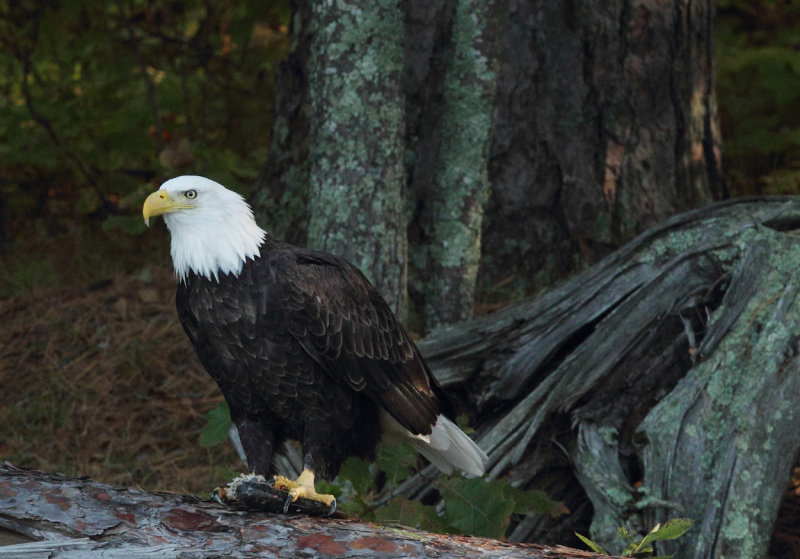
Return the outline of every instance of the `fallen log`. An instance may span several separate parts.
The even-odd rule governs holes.
[[[179,557],[183,558],[306,557],[330,556],[387,558],[392,557],[482,558],[501,557],[539,559],[567,559],[595,557],[592,553],[555,546],[509,543],[483,538],[441,535],[399,526],[373,524],[342,516],[327,518],[236,509],[192,496],[115,487],[85,479],[71,478],[63,475],[20,469],[6,463],[0,467],[0,545],[0,558],[31,559],[35,558],[74,559],[86,557],[107,558]]]

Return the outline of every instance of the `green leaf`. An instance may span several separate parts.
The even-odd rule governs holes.
[[[362,496],[369,492],[373,487],[374,481],[374,477],[370,469],[370,462],[354,457],[349,457],[341,466],[336,480],[341,485],[345,479],[350,482],[357,495]]]
[[[231,420],[228,406],[226,402],[222,401],[217,407],[209,411],[206,415],[207,424],[201,434],[198,441],[201,446],[209,447],[218,445],[227,439],[229,430],[233,424]]]
[[[464,534],[496,538],[503,537],[510,522],[510,517],[516,506],[511,486],[503,480],[486,481],[480,478],[468,479],[453,477],[442,477],[436,485],[445,501],[445,520],[454,530]]]
[[[554,517],[569,513],[569,509],[561,501],[554,501],[549,498],[545,492],[537,490],[521,490],[510,486],[516,505],[514,509],[514,513],[521,514],[535,513],[542,514],[547,514]]]
[[[625,549],[621,554],[622,556],[627,557],[639,558],[640,557],[650,557],[654,551],[654,548],[650,545],[640,548],[637,544],[631,543]]]
[[[377,509],[375,513],[375,517],[377,521],[387,523],[396,523],[415,528],[441,533],[443,530],[442,520],[437,516],[435,507],[421,504],[421,502],[409,499],[403,496],[398,496],[390,501],[387,505]]]
[[[321,493],[330,493],[336,496],[339,510],[346,513],[364,518],[370,516],[371,506],[369,499],[363,498],[374,489],[374,478],[371,468],[371,463],[359,458],[349,457],[342,465],[336,478],[330,482],[320,479],[316,481],[317,491]]]
[[[470,435],[474,433],[474,429],[469,425],[469,418],[465,413],[456,417],[456,423],[459,428],[466,434]]]
[[[597,553],[605,555],[612,555],[607,551],[601,546],[588,538],[576,532],[575,531],[575,535],[584,543],[591,549]]]
[[[662,524],[657,524],[642,540],[635,550],[638,551],[645,546],[655,541],[672,540],[681,537],[693,524],[693,520],[689,518],[673,518]]]
[[[330,482],[323,479],[315,480],[315,488],[318,493],[323,494],[331,494],[335,496],[338,502],[339,500],[340,502],[343,489],[341,484]],[[337,502],[337,509],[341,509],[345,503]]]
[[[417,454],[410,446],[403,444],[398,445],[381,445],[378,450],[377,454],[376,463],[377,467],[386,474],[387,482],[395,485],[403,481],[416,471]]]

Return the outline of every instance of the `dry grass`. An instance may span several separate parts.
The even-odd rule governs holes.
[[[145,280],[119,276],[101,288],[68,292],[38,291],[29,297],[0,300],[0,457],[18,465],[87,476],[111,483],[186,492],[207,492],[242,467],[230,444],[209,449],[198,446],[197,439],[205,423],[205,413],[221,400],[220,392],[199,363],[176,318],[174,307],[174,280],[167,270],[153,270]]]

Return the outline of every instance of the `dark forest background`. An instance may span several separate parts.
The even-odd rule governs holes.
[[[273,138],[291,100],[274,85],[293,60],[308,55],[291,39],[292,9],[290,2],[114,2],[88,6],[78,0],[55,2],[3,2],[0,7],[0,388],[0,458],[19,465],[86,475],[109,482],[200,493],[223,482],[241,466],[229,445],[198,446],[198,438],[221,397],[198,364],[173,314],[174,283],[168,258],[168,235],[160,224],[147,231],[140,216],[142,200],[167,178],[186,173],[206,175],[252,198],[264,228],[299,242],[311,244],[309,219],[302,214],[309,193],[295,194],[292,170],[275,157],[275,147],[298,141],[288,135]],[[545,227],[532,233],[549,251],[497,234],[505,226],[526,229],[500,213],[530,201],[488,199],[482,236],[492,251],[482,254],[473,301],[448,319],[431,313],[425,289],[429,261],[413,247],[427,232],[415,219],[425,211],[408,207],[408,286],[387,295],[404,314],[414,335],[425,336],[434,326],[471,315],[483,315],[545,289],[588,267],[647,228],[680,211],[726,198],[767,194],[798,194],[800,183],[800,5],[787,1],[717,0],[713,22],[713,66],[701,68],[715,88],[721,146],[708,145],[708,154],[721,147],[721,161],[705,161],[714,173],[702,196],[685,196],[678,207],[660,207],[650,216],[629,224],[622,215],[602,215],[584,227],[569,222],[564,238]],[[513,150],[503,151],[518,140],[496,137],[489,172],[497,176],[514,167]],[[782,512],[775,531],[785,547],[800,544],[794,527],[800,513]],[[548,141],[549,149],[581,127],[578,116],[566,114]],[[554,74],[559,90],[545,88],[557,102],[574,88],[570,80]],[[427,169],[404,154],[410,185]],[[558,204],[577,208],[581,198],[559,194]],[[281,168],[280,181],[266,187],[270,169]],[[538,208],[540,223],[554,216]],[[609,164],[618,154],[613,149],[604,154]],[[409,115],[424,123],[425,113]]]
[[[278,62],[288,54],[290,13],[289,2],[234,2],[110,3],[87,10],[82,2],[65,1],[52,4],[6,2],[0,22],[0,120],[0,259],[0,297],[24,295],[40,287],[84,287],[118,272],[134,272],[148,262],[151,246],[168,242],[164,235],[146,235],[138,211],[145,195],[167,178],[183,173],[204,174],[248,195],[267,159],[274,112],[274,79]],[[719,0],[716,6],[716,88],[723,145],[723,186],[714,190],[716,198],[754,194],[795,194],[800,184],[799,156],[800,138],[800,62],[798,55],[800,7],[791,2]],[[526,280],[512,273],[496,281],[478,283],[477,304],[496,306],[562,279],[564,274],[591,263],[581,257],[582,241],[573,245],[572,266],[562,267],[553,275]],[[301,236],[282,223],[275,225],[286,236]],[[290,215],[292,201],[282,201]]]

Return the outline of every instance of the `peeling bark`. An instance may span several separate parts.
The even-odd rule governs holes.
[[[15,468],[7,463],[0,467],[0,557],[70,559],[85,557],[170,557],[193,558],[220,557],[240,558],[249,557],[434,557],[438,558],[475,557],[520,557],[549,559],[591,557],[596,555],[558,546],[516,545],[489,539],[438,535],[403,527],[372,524],[348,518],[320,518],[301,515],[286,515],[234,509],[190,496],[114,487],[88,480]]]

